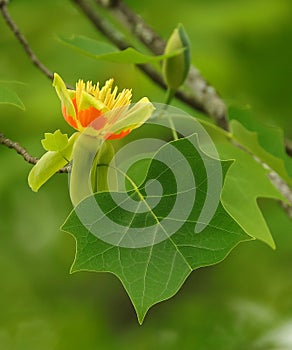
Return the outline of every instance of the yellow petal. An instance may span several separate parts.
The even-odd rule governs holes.
[[[125,112],[120,115],[118,120],[106,130],[108,132],[116,134],[124,130],[132,130],[139,127],[149,119],[155,109],[153,105],[148,99],[147,97],[143,97],[142,99],[137,102],[134,106]]]
[[[85,91],[83,90],[81,93],[79,101],[77,103],[77,107],[78,111],[80,111],[93,107],[105,113],[106,111],[107,113],[108,109],[106,105],[101,101],[97,99],[96,98]]]
[[[72,93],[68,92],[71,90],[67,90],[66,86],[64,82],[60,76],[56,73],[54,73],[54,75],[53,86],[54,86],[58,96],[60,98],[62,105],[66,108],[67,114],[75,119],[76,119],[76,114],[74,106],[72,100]]]

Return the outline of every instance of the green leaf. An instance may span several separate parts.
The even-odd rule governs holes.
[[[271,198],[286,201],[282,195],[274,186],[268,178],[269,171],[255,159],[253,155],[245,151],[239,147],[230,142],[232,135],[213,125],[204,121],[203,124],[215,143],[219,154],[222,160],[234,160],[226,175],[221,197],[222,204],[227,211],[249,235],[266,243],[273,248],[275,248],[275,243],[257,202],[258,198]]]
[[[113,46],[107,43],[91,39],[87,37],[83,36],[74,36],[69,39],[64,38],[60,38],[61,41],[72,48],[86,55],[98,60],[104,60],[118,63],[137,64],[142,64],[159,61],[169,57],[172,57],[181,53],[183,50],[177,50],[169,54],[161,55],[153,56],[155,55],[147,55],[140,52],[131,47],[123,50],[118,50]]]
[[[230,127],[235,140],[269,166],[283,178],[288,184],[292,185],[292,158],[287,155],[285,151],[284,140],[284,133],[280,128],[268,126],[259,123],[250,110],[242,110],[234,108],[230,108],[229,111]]]
[[[151,306],[174,295],[180,288],[192,270],[217,263],[223,260],[231,250],[240,242],[251,239],[228,214],[220,203],[210,221],[205,223],[203,219],[199,219],[205,202],[209,179],[206,179],[206,170],[200,154],[190,141],[190,137],[163,145],[149,163],[142,161],[140,168],[148,169],[146,178],[141,180],[141,174],[137,173],[137,180],[133,167],[126,175],[126,180],[133,186],[126,192],[100,192],[83,200],[69,216],[61,229],[71,233],[76,240],[77,247],[75,260],[70,271],[106,271],[115,274],[122,282],[136,310],[139,322],[142,323],[146,313]],[[159,160],[167,157],[172,163],[172,156],[168,157],[170,149],[174,152],[179,152],[181,161],[176,161],[169,166]],[[230,162],[222,162],[223,172],[228,170]],[[189,166],[190,174],[184,170],[183,164]],[[195,231],[200,224],[205,224],[201,231]],[[179,209],[174,213],[173,208],[177,205]],[[215,160],[206,156],[211,163]],[[118,168],[116,173],[122,173]],[[135,177],[129,179],[129,174]]]
[[[0,85],[0,104],[8,104],[17,107],[22,110],[25,110],[25,107],[23,103],[18,96],[14,91],[10,89],[5,86]]]
[[[45,183],[57,172],[63,167],[68,164],[68,161],[71,160],[71,156],[74,143],[79,135],[81,134],[77,132],[71,136],[67,145],[62,151],[62,154],[58,151],[50,151],[44,154],[30,172],[28,177],[28,181],[29,185],[33,191],[37,192],[41,186]]]
[[[236,148],[230,144],[217,145],[218,152],[225,159],[234,159],[234,163],[230,168],[225,179],[224,185],[221,198],[223,205],[227,211],[240,225],[249,235],[266,243],[275,249],[275,243],[257,202],[258,198],[271,198],[279,200],[285,200],[284,198],[271,182],[268,177],[268,171],[260,164],[254,160],[252,156],[239,149]]]
[[[67,146],[68,142],[68,136],[67,134],[63,134],[60,130],[57,130],[53,133],[45,133],[45,138],[42,140],[41,141],[43,148],[48,151],[61,151]]]

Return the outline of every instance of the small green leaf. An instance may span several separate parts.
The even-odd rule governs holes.
[[[42,156],[37,163],[31,170],[28,177],[28,181],[29,185],[33,191],[37,192],[41,186],[45,183],[59,170],[67,164],[68,164],[68,160],[71,160],[71,156],[74,143],[79,136],[81,134],[77,132],[72,135],[69,140],[67,146],[63,149],[61,154],[59,151],[49,151]]]
[[[137,173],[137,182],[134,168],[126,175],[134,189],[127,192],[102,192],[86,198],[71,213],[62,227],[64,231],[71,233],[76,240],[77,247],[76,256],[71,271],[106,271],[115,274],[121,281],[127,291],[136,310],[139,322],[142,323],[146,313],[151,306],[174,295],[180,288],[193,269],[218,263],[223,260],[238,243],[251,239],[224,209],[220,202],[211,220],[199,233],[194,229],[201,224],[200,216],[205,202],[208,183],[205,166],[200,154],[187,138],[172,142],[161,147],[151,161],[138,168],[147,170],[147,176],[141,181],[141,174]],[[179,154],[179,161],[173,160],[169,153],[171,149]],[[231,162],[223,161],[222,166],[225,173]],[[158,160],[167,158],[172,166],[168,166]],[[162,191],[160,197],[156,186],[159,181]],[[185,221],[183,217],[189,205],[190,211]],[[156,188],[152,196],[149,188],[152,184]],[[185,173],[181,158],[189,171]],[[140,245],[149,239],[149,245]],[[163,238],[155,244],[157,237]],[[117,244],[109,243],[112,238]],[[155,203],[150,209],[148,203]],[[213,162],[215,160],[208,157],[208,161]],[[180,172],[180,178],[174,176]],[[135,178],[129,179],[130,173]],[[173,210],[175,205],[179,211]],[[113,198],[119,198],[117,203]],[[195,192],[195,198],[191,195]],[[130,246],[123,243],[130,243]]]
[[[53,133],[45,133],[45,138],[42,140],[41,141],[43,148],[47,151],[61,151],[67,146],[68,142],[68,136],[67,134],[63,134],[60,130],[57,130]]]
[[[5,86],[0,85],[0,104],[9,104],[19,108],[19,109],[24,110],[25,110],[25,107],[23,103],[18,96],[14,91],[10,89]]]
[[[80,52],[95,59],[100,60],[104,60],[118,63],[137,64],[144,64],[146,63],[160,61],[160,60],[180,54],[183,50],[177,50],[168,54],[155,56],[153,55],[147,55],[140,52],[131,47],[120,51],[110,44],[95,40],[89,38],[84,36],[73,36],[71,39],[61,38],[60,39],[63,43]]]

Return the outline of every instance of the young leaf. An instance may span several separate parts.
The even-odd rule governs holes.
[[[0,104],[9,104],[15,106],[20,109],[25,111],[25,107],[23,103],[18,96],[14,91],[10,89],[5,86],[0,85]]]
[[[71,271],[74,272],[83,270],[112,272],[120,279],[131,299],[137,313],[139,322],[142,323],[146,313],[151,306],[174,295],[180,288],[192,270],[220,262],[240,242],[250,239],[219,203],[214,215],[201,232],[195,232],[205,200],[208,183],[204,163],[188,139],[180,139],[160,148],[147,167],[148,171],[143,183],[137,186],[135,179],[126,178],[132,185],[133,189],[127,192],[101,192],[87,198],[81,202],[69,216],[63,226],[63,230],[72,234],[76,241],[77,246],[76,255]],[[169,155],[167,147],[174,147],[188,165],[195,180],[194,184],[183,169],[179,161],[169,167],[158,161]],[[222,162],[222,167],[225,172],[231,162]],[[183,217],[190,203],[190,211],[185,220]],[[182,183],[175,175],[180,172]],[[149,187],[154,186],[154,191],[152,196]],[[173,208],[177,205],[179,209],[175,213]],[[159,187],[163,193],[159,198]],[[139,182],[142,177],[138,174]],[[182,191],[178,190],[182,185]],[[195,198],[191,197],[195,192]]]
[[[86,55],[98,60],[104,60],[118,63],[137,64],[142,64],[154,62],[170,57],[180,54],[182,50],[177,50],[169,54],[161,55],[153,56],[155,55],[147,55],[140,52],[131,47],[123,50],[119,50],[110,44],[95,40],[89,38],[84,36],[74,36],[69,39],[64,38],[60,38],[61,41],[70,47]]]
[[[28,181],[29,185],[33,191],[37,192],[42,185],[46,182],[59,170],[68,163],[68,160],[71,160],[71,156],[74,143],[79,135],[81,134],[77,132],[72,135],[69,140],[67,146],[63,149],[61,154],[59,151],[50,151],[46,153],[41,157],[37,163],[31,170],[28,177]]]
[[[63,134],[60,130],[57,130],[53,133],[45,133],[45,138],[42,140],[41,141],[43,148],[48,151],[61,151],[67,146],[68,142],[68,136],[67,134]]]

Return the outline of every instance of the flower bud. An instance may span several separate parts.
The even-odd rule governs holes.
[[[163,74],[164,79],[168,87],[173,90],[177,90],[179,86],[183,84],[188,73],[190,66],[190,45],[188,37],[182,25],[180,23],[177,28],[175,28],[169,39],[168,39],[164,53],[167,54],[177,51],[181,50],[181,52],[174,56],[168,58],[164,60],[162,68]]]

